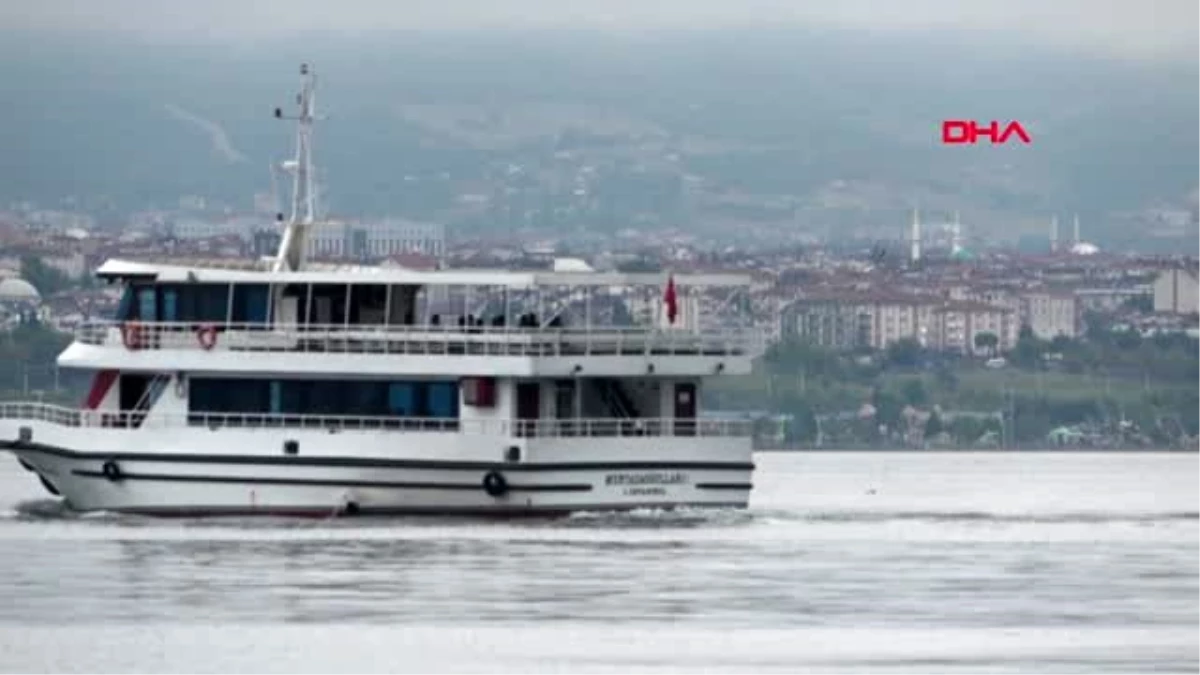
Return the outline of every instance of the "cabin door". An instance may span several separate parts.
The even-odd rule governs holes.
[[[146,413],[145,405],[151,378],[145,375],[127,374],[121,374],[119,382],[118,402],[121,415],[119,425],[137,427]]]
[[[674,425],[676,435],[695,435],[695,420],[697,408],[696,397],[696,385],[692,383],[676,383],[675,388],[674,415]]]
[[[144,375],[122,374],[120,378],[119,401],[119,407],[122,412],[128,412],[136,409],[146,393],[150,378]]]
[[[523,382],[516,385],[516,406],[517,430],[519,436],[533,436],[535,430],[540,408],[540,383],[534,382]]]

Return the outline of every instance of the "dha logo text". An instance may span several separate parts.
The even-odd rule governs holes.
[[[1009,122],[1002,129],[1000,122],[992,121],[986,125],[981,125],[977,122],[966,120],[947,120],[942,122],[942,140],[944,144],[977,144],[979,137],[987,137],[993,145],[1007,143],[1010,138],[1015,135],[1025,144],[1031,143],[1031,137],[1019,122],[1015,121]]]

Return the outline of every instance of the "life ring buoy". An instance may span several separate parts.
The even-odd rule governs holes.
[[[102,474],[110,481],[115,482],[120,481],[123,477],[122,472],[118,464],[113,460],[109,460],[104,462],[101,468]]]
[[[212,349],[215,345],[217,340],[217,331],[215,326],[211,324],[205,324],[197,328],[196,333],[199,344],[201,348],[207,351]]]
[[[129,321],[122,324],[121,331],[122,341],[125,347],[131,351],[141,349],[144,343],[143,326],[139,323],[135,321]]]
[[[482,486],[485,492],[490,496],[498,498],[502,496],[508,492],[509,488],[507,481],[503,475],[497,471],[493,470],[485,474],[482,481]]]

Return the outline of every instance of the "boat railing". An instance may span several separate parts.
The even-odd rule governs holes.
[[[130,350],[223,350],[257,352],[385,354],[408,355],[557,356],[596,355],[668,355],[755,356],[761,353],[764,337],[761,330],[754,328],[706,328],[699,330],[637,326],[620,327],[600,326],[531,327],[507,326],[315,324],[89,321],[76,328],[76,340],[89,345],[121,347]]]
[[[271,413],[229,413],[195,412],[166,414],[140,411],[79,410],[41,402],[0,402],[0,420],[41,422],[59,426],[104,429],[134,429],[196,427],[215,431],[225,429],[319,429],[329,432],[368,430],[455,432],[530,438],[671,436],[744,437],[751,435],[752,423],[742,420],[632,418],[626,419],[477,420],[456,418],[425,418],[382,416],[354,416]]]

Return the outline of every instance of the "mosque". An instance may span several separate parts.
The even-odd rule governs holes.
[[[27,281],[16,276],[0,276],[0,327],[9,327],[13,324],[23,323],[36,318],[42,303],[40,294],[34,286]]]

